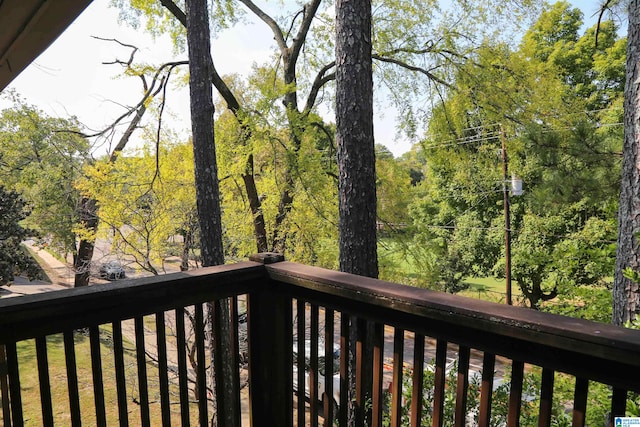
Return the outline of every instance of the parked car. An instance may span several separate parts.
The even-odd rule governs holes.
[[[326,364],[324,343],[319,342],[318,347],[318,368],[316,396],[320,404],[324,399],[325,394],[326,372]],[[340,349],[339,345],[334,345],[333,358],[333,369],[332,382],[333,386],[332,397],[332,404],[336,410],[340,401]],[[306,399],[310,398],[311,383],[310,372],[310,352],[311,344],[310,340],[305,340],[305,385],[304,389]],[[294,365],[293,366],[293,386],[294,392],[298,393],[298,386],[297,345],[297,341],[294,341],[293,348]]]
[[[99,273],[100,278],[112,281],[123,279],[126,277],[125,271],[123,266],[120,262],[116,261],[110,261],[105,263],[100,266]]]

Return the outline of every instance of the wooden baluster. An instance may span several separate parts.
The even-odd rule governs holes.
[[[319,398],[318,393],[318,337],[319,315],[319,308],[317,304],[311,304],[310,317],[310,335],[309,378],[310,423],[310,427],[318,427],[318,410],[317,410]]]
[[[300,427],[304,427],[306,423],[306,407],[305,403],[306,397],[305,370],[306,360],[305,362],[306,320],[306,304],[302,299],[298,299],[296,303],[297,311],[297,331],[296,358],[295,363],[297,367],[296,383],[297,387],[297,425]]]
[[[79,400],[78,383],[75,352],[75,345],[74,341],[73,330],[68,330],[63,333],[67,378],[67,384],[69,397],[71,424],[73,426],[80,426],[81,424],[80,404]]]
[[[392,393],[391,414],[391,427],[400,427],[402,424],[402,398],[403,392],[402,388],[403,378],[403,366],[404,344],[404,330],[395,327],[394,334],[393,367],[391,389]]]
[[[331,309],[325,308],[325,333],[324,337],[325,347],[325,368],[324,412],[323,416],[324,420],[324,426],[329,427],[333,426],[335,416],[334,411],[334,386],[333,381],[334,373],[334,311]]]
[[[574,403],[573,416],[572,427],[582,427],[585,425],[586,417],[586,412],[588,392],[588,380],[581,378],[576,378],[574,397]]]
[[[197,361],[196,376],[196,385],[198,393],[198,400],[199,422],[201,427],[208,427],[208,408],[207,395],[206,372],[205,341],[203,306],[202,304],[195,304],[195,340]]]
[[[136,357],[138,381],[139,399],[141,422],[141,426],[150,426],[150,420],[147,373],[146,366],[146,352],[144,326],[144,318],[140,316],[135,318],[134,322],[136,341]]]
[[[22,426],[24,423],[22,408],[20,382],[19,375],[17,349],[15,342],[5,343],[6,357],[8,370],[9,384],[10,400],[13,425]]]
[[[48,360],[46,337],[44,336],[40,336],[35,339],[38,371],[39,380],[40,396],[42,411],[42,420],[44,426],[53,426],[53,414],[50,382]]]
[[[102,361],[100,343],[100,330],[98,326],[89,326],[90,348],[93,385],[94,401],[96,416],[96,424],[101,427],[106,425],[106,410],[104,394],[104,387],[102,369]]]
[[[169,389],[168,371],[167,348],[165,325],[165,315],[163,311],[155,313],[156,334],[157,354],[158,364],[159,386],[161,409],[161,418],[163,427],[171,426]]]
[[[230,298],[230,308],[231,330],[232,374],[233,401],[234,413],[234,426],[241,426],[241,418],[242,412],[241,408],[240,385],[240,356],[239,333],[239,325],[238,296],[234,296]]]
[[[418,334],[416,332],[414,340],[414,365],[412,383],[411,419],[411,427],[420,427],[422,424],[423,398],[424,365],[424,344],[425,340],[424,335]]]
[[[458,367],[456,391],[456,402],[455,409],[454,426],[459,427],[465,427],[469,379],[470,348],[466,346],[459,346]]]
[[[113,338],[114,365],[116,380],[116,387],[118,404],[119,424],[122,427],[128,426],[128,415],[126,389],[126,379],[124,369],[124,355],[121,321],[117,321],[112,324]]]
[[[628,391],[616,388],[613,388],[611,407],[610,421],[609,426],[613,427],[615,417],[624,417],[626,413],[627,393]]]
[[[519,426],[519,422],[521,407],[522,393],[524,369],[524,363],[519,361],[514,360],[512,363],[512,371],[510,393],[507,423],[507,427],[515,427]]]
[[[8,375],[8,371],[5,345],[0,343],[0,399],[2,402],[3,423],[5,427],[11,427],[11,413],[9,392]]]
[[[434,393],[433,410],[432,427],[442,427],[444,422],[444,418],[443,414],[446,377],[446,364],[447,342],[439,339],[436,346],[436,362],[434,376]]]
[[[349,391],[350,385],[350,367],[349,369],[351,348],[350,340],[351,316],[346,313],[342,312],[340,319],[341,324],[340,327],[340,397],[338,422],[340,426],[346,426],[348,419]]]
[[[553,370],[547,368],[543,368],[542,375],[539,413],[538,426],[541,427],[549,426],[551,422],[553,399],[554,378],[555,374]]]
[[[482,378],[481,389],[479,414],[479,418],[478,422],[480,427],[487,427],[490,425],[491,417],[491,409],[493,389],[495,362],[495,354],[484,353],[483,360]]]
[[[372,374],[373,374],[372,381],[372,427],[382,427],[382,418],[383,396],[382,392],[383,384],[383,375],[384,328],[384,324],[378,323],[373,324],[373,335]]]
[[[176,341],[178,365],[179,388],[180,402],[180,407],[182,427],[190,427],[190,422],[189,397],[186,355],[187,348],[186,347],[185,324],[185,309],[181,307],[175,310],[176,328]]]

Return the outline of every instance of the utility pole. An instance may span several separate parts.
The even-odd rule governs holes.
[[[506,302],[508,305],[512,305],[512,294],[511,271],[511,252],[510,219],[510,212],[509,189],[507,185],[508,179],[508,158],[506,150],[504,133],[501,129],[502,156],[503,170],[503,184],[504,206],[505,228],[505,268],[506,290]]]

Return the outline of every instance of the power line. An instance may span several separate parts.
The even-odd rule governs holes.
[[[427,150],[453,146],[466,145],[476,143],[499,140],[500,136],[500,130],[489,132],[481,136],[479,135],[473,135],[446,140],[436,144],[428,145],[422,145],[422,149]],[[600,123],[592,125],[597,129],[608,127],[624,126],[624,122],[617,122],[615,123]],[[566,131],[575,129],[575,127],[553,128],[547,127],[540,132],[542,133],[546,133]],[[497,126],[500,124],[488,124],[490,125],[473,127],[462,129],[461,132],[480,130],[493,126]],[[572,115],[593,112],[605,111],[613,108],[602,109],[569,114]],[[424,139],[437,139],[437,136],[428,136]]]

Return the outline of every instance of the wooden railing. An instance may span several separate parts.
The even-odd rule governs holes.
[[[0,300],[0,349],[0,379],[3,425],[209,425],[217,405],[219,425],[249,425],[242,413],[243,382],[248,382],[248,411],[252,426],[346,425],[349,416],[359,425],[409,425],[460,426],[519,425],[523,406],[535,399],[537,425],[551,425],[555,380],[561,372],[574,377],[573,398],[563,407],[577,427],[583,425],[591,405],[587,405],[591,383],[608,384],[609,421],[623,414],[629,392],[640,392],[640,332],[434,292],[283,261],[266,253],[244,263],[110,284]],[[209,327],[205,302],[213,302],[231,297],[231,319],[246,308],[248,322],[234,321],[230,333],[234,356],[224,359],[207,347],[206,331],[219,329]],[[232,383],[211,385],[206,370],[211,358],[233,368]],[[495,389],[508,388],[507,414],[498,414]],[[541,370],[536,397],[523,385],[529,373]],[[231,389],[232,401],[214,403],[217,386]],[[480,388],[477,402],[469,402],[476,374]],[[248,350],[243,348],[244,326],[248,333]],[[433,383],[424,388],[425,376],[432,376]],[[239,362],[248,351],[248,365]],[[337,366],[327,362],[336,356]]]

